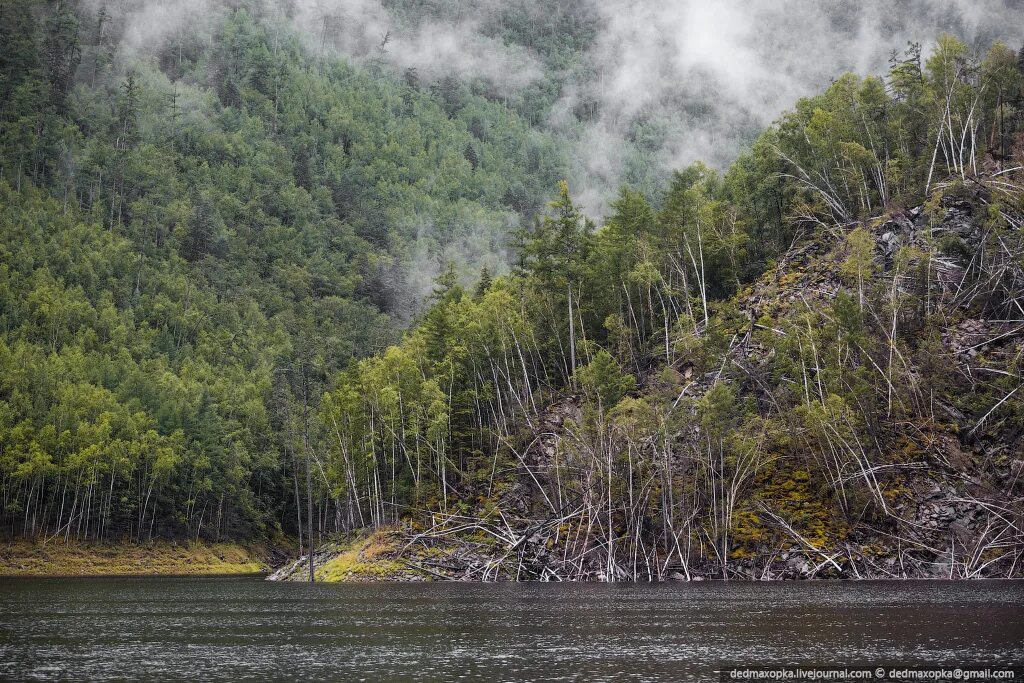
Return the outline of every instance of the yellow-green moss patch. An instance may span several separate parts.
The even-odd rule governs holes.
[[[404,565],[392,559],[398,549],[395,535],[387,530],[379,530],[364,536],[358,536],[342,547],[341,552],[316,571],[317,579],[326,582],[334,582],[385,579],[405,569]]]

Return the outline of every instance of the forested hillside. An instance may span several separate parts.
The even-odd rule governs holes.
[[[923,57],[915,46],[893,60],[888,78],[844,76],[819,96],[800,101],[723,175],[698,164],[677,173],[659,208],[625,188],[599,230],[574,204],[565,184],[540,223],[520,234],[516,272],[470,289],[443,282],[435,305],[399,344],[346,370],[324,399],[319,417],[332,464],[326,476],[340,527],[405,525],[395,558],[429,573],[466,578],[602,579],[684,577],[1011,575],[1020,572],[1022,415],[1020,367],[1024,342],[1022,55],[998,43],[978,58],[954,37],[942,36],[932,54]]]
[[[547,124],[570,74],[583,73],[597,18],[571,3],[537,23],[516,3],[482,29],[488,38],[532,51],[544,76],[510,93],[478,80],[396,68],[381,57],[389,36],[352,62],[326,49],[345,24],[323,15],[317,42],[258,2],[220,5],[216,21],[180,30],[142,52],[125,48],[130,26],[114,7],[17,0],[0,8],[0,471],[5,533],[36,538],[120,540],[299,537],[304,546],[353,530],[383,529],[393,537],[395,566],[470,578],[606,579],[708,576],[1012,575],[1020,573],[1024,415],[1020,370],[1024,339],[1024,54],[997,42],[980,52],[945,34],[926,55],[917,44],[892,57],[885,77],[842,75],[823,93],[797,102],[724,171],[695,162],[658,187],[657,127],[631,127],[626,181],[605,218],[587,217],[577,202],[579,150]],[[443,13],[443,3],[388,3],[411,26]],[[587,103],[581,100],[573,125],[587,121]]]
[[[227,12],[208,41],[184,34],[147,58],[122,53],[116,10],[27,0],[3,3],[0,24],[0,254],[0,449],[4,526],[9,533],[74,537],[243,536],[273,533],[292,517],[296,453],[323,388],[350,361],[384,348],[418,309],[435,275],[452,262],[464,278],[503,267],[509,232],[540,207],[566,169],[560,148],[501,104],[473,94],[458,82],[417,84],[308,54],[290,28],[239,9]]]

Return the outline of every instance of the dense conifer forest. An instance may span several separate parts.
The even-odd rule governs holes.
[[[324,49],[334,24],[324,15],[318,42],[259,3],[227,3],[200,30],[188,25],[144,54],[122,49],[131,27],[113,4],[9,0],[0,9],[0,473],[3,532],[9,536],[141,543],[156,539],[271,540],[308,546],[380,529],[395,545],[388,567],[470,578],[623,579],[706,576],[1020,575],[1024,484],[1024,49],[993,40],[980,47],[948,34],[892,53],[886,74],[839,74],[818,94],[794,102],[726,167],[696,162],[663,173],[653,162],[656,119],[632,127],[619,190],[598,216],[575,196],[585,184],[578,143],[594,114],[582,98],[569,125],[549,125],[570,75],[588,72],[581,54],[598,20],[570,2],[542,23],[513,2],[501,22],[483,27],[490,39],[533,51],[542,77],[511,93],[476,77],[440,76],[387,62],[388,34],[356,61]],[[392,3],[409,26],[443,15],[444,3]]]

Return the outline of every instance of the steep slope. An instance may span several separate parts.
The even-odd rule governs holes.
[[[377,537],[373,552],[339,578],[563,579],[984,577],[1021,575],[1024,510],[1024,404],[1018,396],[1024,345],[1024,262],[1019,210],[998,202],[1009,198],[997,177],[941,185],[927,204],[831,231],[820,228],[797,243],[773,268],[720,306],[701,340],[684,333],[678,343],[687,349],[673,365],[655,365],[641,377],[640,387],[607,412],[595,407],[586,391],[558,396],[540,410],[486,481],[460,487],[460,500],[483,502],[446,513],[436,512]],[[361,541],[342,550],[358,557]]]
[[[753,396],[765,416],[776,410],[794,411],[789,433],[804,458],[788,454],[755,475],[736,513],[749,519],[737,532],[730,553],[740,558],[732,571],[751,576],[953,576],[1012,575],[1018,573],[1021,536],[1022,404],[1015,400],[1024,345],[1024,325],[1017,282],[1021,275],[1019,218],[1003,212],[993,221],[993,186],[977,183],[937,194],[933,205],[901,211],[873,221],[835,246],[825,234],[788,254],[776,269],[739,294],[733,303],[750,325],[739,327],[724,359],[735,370],[710,373],[683,390],[698,401],[722,381],[737,383],[740,396]],[[803,404],[785,408],[787,389],[803,396]],[[875,395],[851,390],[856,383],[874,384]],[[856,359],[845,361],[849,378],[841,377],[844,354]],[[838,357],[839,370],[826,360]]]
[[[1024,59],[998,42],[982,57],[951,36],[941,36],[927,59],[914,47],[895,57],[886,78],[844,75],[820,95],[798,101],[722,176],[699,162],[675,174],[659,207],[652,207],[641,192],[623,188],[601,227],[583,215],[564,182],[544,217],[517,238],[515,271],[468,291],[450,279],[440,282],[431,308],[397,345],[340,373],[318,416],[329,457],[334,530],[405,526],[414,533],[408,551],[454,554],[448,563],[477,578],[512,577],[601,579],[798,574],[1003,575],[1019,571],[1019,496],[1012,461],[1019,446],[1022,184],[1024,121],[1014,114],[1024,98]]]

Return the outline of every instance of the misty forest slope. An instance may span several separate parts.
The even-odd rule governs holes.
[[[293,467],[292,436],[302,432],[301,406],[316,401],[326,381],[351,360],[384,347],[446,262],[500,266],[509,232],[539,207],[564,170],[560,148],[499,104],[483,99],[453,80],[421,87],[335,61],[311,59],[287,28],[257,21],[245,9],[228,14],[210,42],[191,42],[185,34],[148,60],[120,54],[118,17],[106,11],[76,13],[69,3],[4,2],[0,39],[0,223],[0,321],[0,457],[5,525],[10,532],[84,537],[271,533],[281,525]]]
[[[371,563],[346,550],[323,570],[336,577],[338,560],[368,576],[425,574],[467,578],[604,579],[682,577],[877,576],[1002,576],[1020,574],[1024,414],[1019,370],[1024,351],[1021,56],[998,43],[978,59],[953,37],[944,36],[926,59],[914,47],[894,62],[886,80],[845,75],[821,95],[800,101],[722,176],[699,164],[677,173],[657,210],[640,194],[624,188],[600,230],[582,215],[564,186],[541,223],[519,235],[518,266],[512,274],[468,289],[443,281],[434,306],[397,346],[348,368],[320,405],[340,528],[396,527],[389,538],[370,537]]]
[[[478,80],[428,76],[369,58],[357,66],[310,47],[258,3],[219,12],[208,37],[183,31],[143,56],[121,48],[126,19],[105,8],[20,0],[0,9],[0,479],[4,533],[35,538],[142,540],[157,538],[253,539],[304,532],[306,545],[342,531],[382,530],[363,542],[393,570],[479,578],[660,578],[665,576],[1014,575],[1021,573],[1024,392],[1020,392],[1024,331],[1024,55],[996,42],[979,54],[947,35],[925,56],[916,45],[893,58],[885,78],[846,75],[780,117],[723,174],[699,163],[678,171],[664,187],[623,188],[599,228],[573,200],[575,154],[565,139],[534,126],[557,99],[557,79],[532,83],[511,99]],[[533,46],[550,72],[576,70],[592,24],[557,13],[533,35],[522,15],[494,28],[504,41]]]

